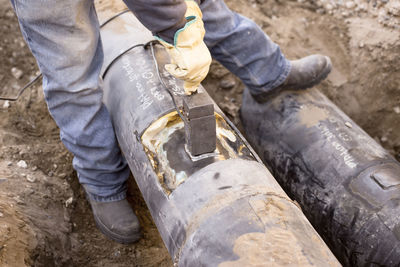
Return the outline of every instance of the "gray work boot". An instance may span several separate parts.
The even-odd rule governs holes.
[[[92,200],[88,198],[91,205],[95,221],[98,227],[103,234],[107,237],[115,241],[123,244],[127,244],[132,243],[138,241],[141,237],[141,231],[139,222],[130,205],[126,199],[118,201],[108,202],[99,202]]]
[[[332,64],[330,58],[326,56],[320,55],[312,55],[305,57],[298,60],[291,61],[291,69],[289,74],[285,81],[279,86],[259,95],[254,96],[255,100],[259,102],[263,102],[275,95],[276,95],[285,90],[297,90],[310,88],[318,84],[327,77],[330,72],[332,68]]]

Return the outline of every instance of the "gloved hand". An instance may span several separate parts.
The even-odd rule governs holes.
[[[192,0],[186,0],[187,10],[185,14],[187,22],[184,27],[180,29],[175,33],[173,45],[165,41],[160,38],[156,37],[166,49],[170,56],[171,60],[171,64],[165,65],[165,69],[170,73],[177,78],[184,80],[184,85],[185,93],[189,95],[196,91],[200,83],[207,76],[211,62],[211,56],[209,51],[203,40],[205,33],[204,25],[202,19],[202,14],[200,9],[196,2]]]

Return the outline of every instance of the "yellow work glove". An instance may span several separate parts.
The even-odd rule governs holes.
[[[195,1],[185,1],[187,8],[185,15],[187,22],[184,27],[177,31],[174,36],[174,44],[172,45],[158,37],[156,37],[166,49],[170,56],[171,60],[171,64],[165,65],[165,69],[170,73],[177,78],[184,80],[184,85],[185,93],[189,95],[195,92],[199,86],[201,81],[207,76],[211,62],[211,56],[209,51],[203,40],[205,33],[204,25],[202,19],[202,13],[199,7]]]

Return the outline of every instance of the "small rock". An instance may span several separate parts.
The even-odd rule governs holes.
[[[221,80],[220,85],[221,88],[227,90],[233,88],[236,84],[235,80],[232,78],[229,78]]]
[[[8,10],[5,15],[7,18],[11,18],[14,17],[14,12],[12,10]]]
[[[380,140],[382,141],[380,142],[387,142],[388,140],[389,139],[385,136],[382,136]]]
[[[358,9],[362,11],[366,11],[368,8],[367,4],[366,3],[362,3],[358,5]]]
[[[347,7],[345,8],[351,9],[355,7],[355,3],[351,1],[347,1],[349,2],[346,2],[345,6]]]
[[[23,75],[23,71],[17,68],[18,67],[13,67],[11,70],[12,75],[17,79],[20,79]]]
[[[26,179],[30,182],[33,183],[36,181],[36,178],[30,175],[27,175]]]
[[[349,122],[345,122],[345,126],[349,127],[347,128],[352,128],[352,124]]]
[[[349,16],[349,12],[345,11],[344,10],[341,14],[343,18],[344,16],[344,18]]]
[[[120,257],[121,256],[121,252],[118,250],[114,252],[114,257]]]
[[[7,162],[7,166],[11,166],[12,164],[12,162]]]
[[[33,166],[32,169],[32,171],[35,171],[39,168],[37,166]]]
[[[6,109],[10,107],[10,102],[7,100],[6,100],[3,105],[3,109],[4,108]]]
[[[68,198],[65,202],[65,206],[67,207],[72,204],[73,200],[73,197]]]
[[[364,43],[362,42],[360,42],[359,45],[360,48],[363,48],[364,47]]]
[[[4,217],[4,215],[1,211],[0,213],[0,217]]]
[[[396,1],[391,1],[389,5],[388,6],[388,12],[393,15],[396,16],[400,16],[400,2]]]
[[[18,160],[17,166],[25,169],[29,166],[27,164],[24,160],[20,160],[19,162]]]
[[[212,63],[214,64],[211,65],[211,69],[210,73],[212,77],[220,79],[221,78],[228,74],[230,72],[227,69],[217,64]]]
[[[49,177],[52,177],[54,174],[53,170],[52,172],[51,170],[48,174]]]
[[[393,109],[396,114],[400,114],[400,106],[397,106],[393,108]]]

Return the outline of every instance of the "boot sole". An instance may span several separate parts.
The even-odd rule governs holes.
[[[327,78],[332,69],[332,64],[330,58],[325,56],[327,60],[326,64],[322,72],[313,80],[312,81],[301,86],[291,87],[284,87],[278,90],[273,90],[270,92],[265,93],[258,95],[254,95],[253,98],[257,101],[255,102],[263,103],[267,101],[269,99],[276,96],[282,92],[284,91],[297,90],[304,90],[313,87],[318,84],[322,81]]]
[[[129,236],[124,235],[120,235],[114,232],[113,232],[108,228],[99,220],[98,220],[96,216],[94,216],[95,222],[99,230],[108,238],[119,243],[124,244],[131,244],[137,242],[143,236],[139,228],[139,232]]]

